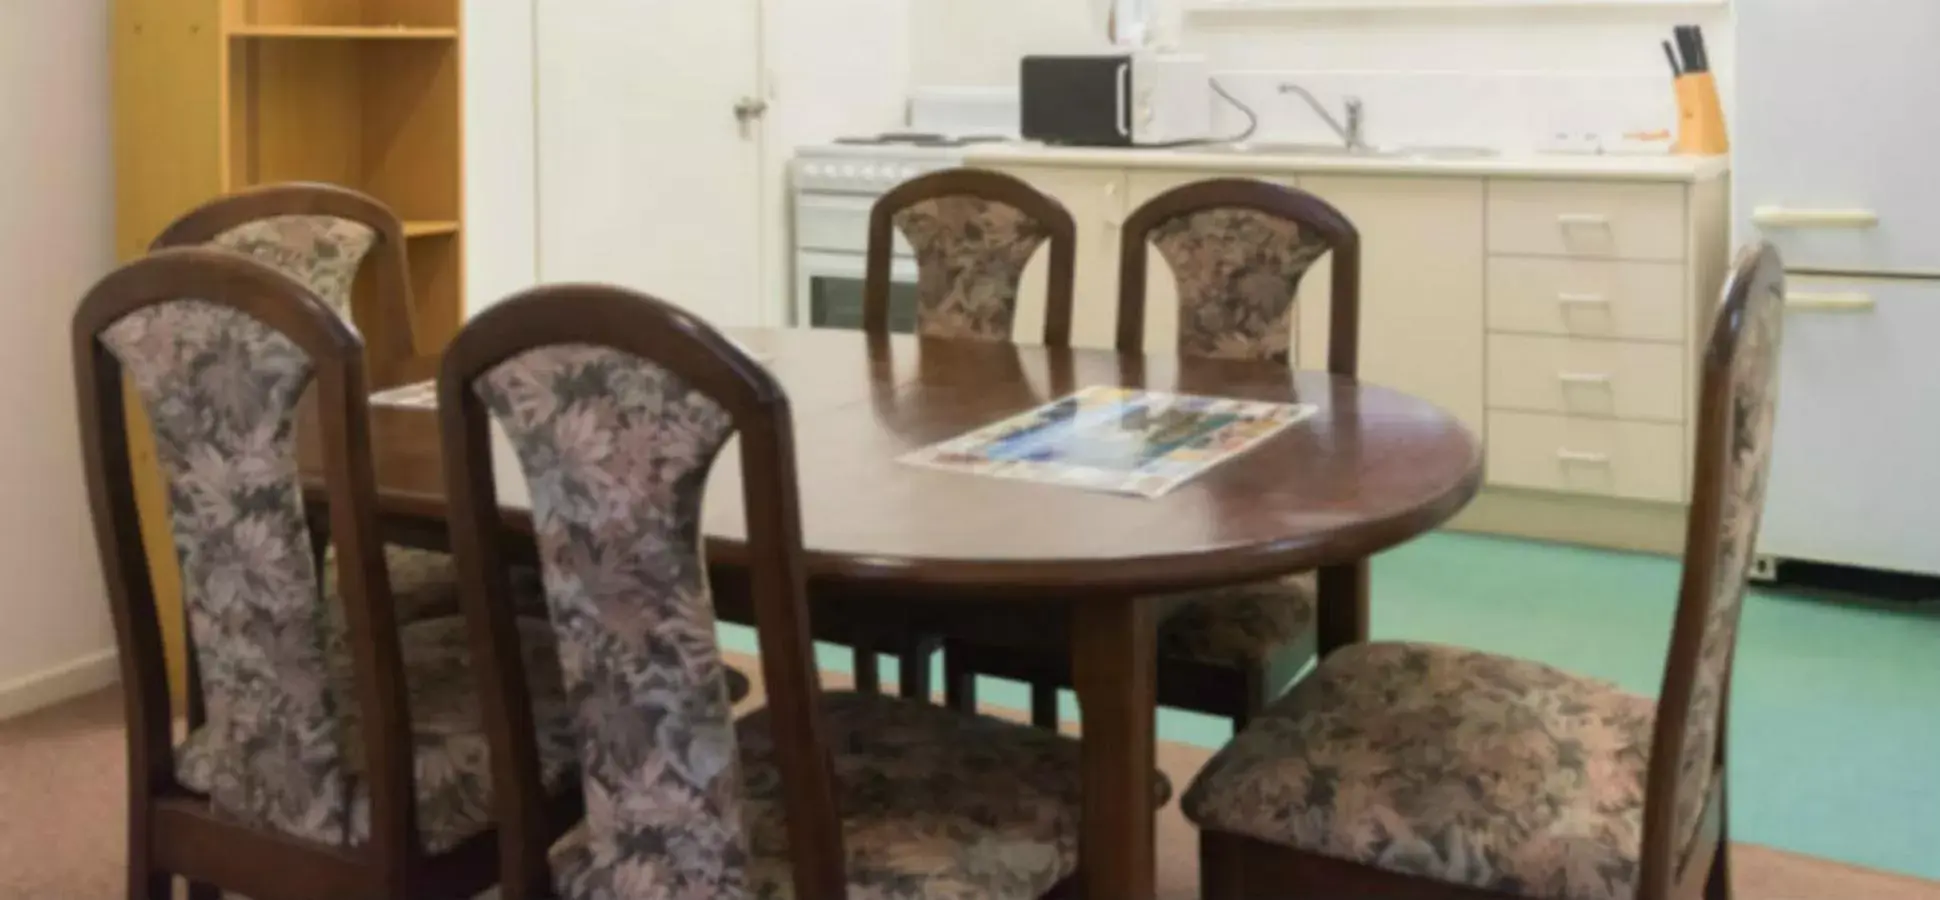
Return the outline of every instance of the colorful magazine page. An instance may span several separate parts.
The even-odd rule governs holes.
[[[1315,406],[1172,394],[1114,387],[1091,387],[1030,411],[902,456],[903,463],[942,470],[1157,498],[1215,466],[1239,455],[1317,412]]]
[[[391,388],[374,393],[369,398],[369,405],[395,408],[432,410],[437,408],[437,385],[435,381],[429,380]]]

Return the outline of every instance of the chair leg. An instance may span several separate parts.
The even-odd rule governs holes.
[[[1031,710],[1032,724],[1037,727],[1055,731],[1060,726],[1059,691],[1055,682],[1042,681],[1032,681],[1031,686]]]
[[[1201,900],[1249,900],[1246,894],[1243,863],[1245,850],[1232,839],[1217,832],[1203,829],[1200,833],[1200,854]]]
[[[854,686],[856,691],[863,694],[874,695],[880,694],[881,688],[879,666],[874,645],[865,642],[858,642],[853,649]]]
[[[944,685],[945,705],[951,710],[967,714],[975,714],[978,710],[978,703],[975,672],[968,667],[960,650],[947,644],[943,647],[944,661]]]
[[[1703,892],[1704,900],[1731,900],[1733,895],[1729,862],[1730,848],[1729,843],[1721,843],[1716,850]]]
[[[931,664],[936,648],[935,641],[921,640],[902,650],[898,655],[899,677],[899,695],[906,699],[919,700],[927,704],[932,700]]]

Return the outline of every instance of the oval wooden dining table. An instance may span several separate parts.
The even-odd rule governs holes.
[[[846,331],[765,329],[728,332],[779,377],[790,398],[795,425],[804,538],[811,590],[864,595],[889,604],[982,604],[1000,615],[1004,604],[1060,604],[1069,611],[1073,682],[1081,710],[1084,810],[1080,846],[1085,896],[1107,900],[1149,898],[1154,891],[1155,628],[1167,609],[1153,594],[1319,570],[1321,651],[1367,638],[1367,557],[1436,528],[1467,504],[1481,481],[1480,444],[1457,419],[1427,401],[1352,379],[1257,362],[1186,359],[991,343],[871,336]],[[907,453],[1093,385],[1318,405],[1317,414],[1156,500],[941,471],[898,462]],[[392,535],[419,533],[438,544],[446,513],[435,410],[374,404],[371,429],[382,515]],[[717,570],[745,565],[743,502],[737,452],[721,453],[710,476],[704,521],[710,565]],[[524,480],[501,438],[494,463],[507,528],[529,531]]]

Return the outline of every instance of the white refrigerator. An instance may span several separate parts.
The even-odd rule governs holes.
[[[1759,551],[1766,557],[1940,576],[1940,51],[1940,0],[1738,0],[1734,5],[1737,50],[1734,170],[1736,232],[1741,241],[1764,238],[1779,246],[1790,272],[1772,478]]]

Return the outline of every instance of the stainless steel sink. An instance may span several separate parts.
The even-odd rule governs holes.
[[[1243,155],[1308,156],[1389,159],[1454,160],[1491,158],[1500,155],[1500,151],[1486,147],[1447,145],[1428,145],[1352,148],[1339,144],[1316,144],[1264,142],[1196,145],[1188,151]]]

